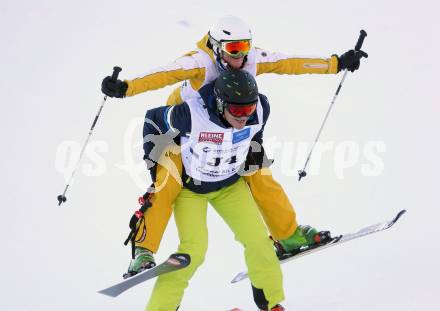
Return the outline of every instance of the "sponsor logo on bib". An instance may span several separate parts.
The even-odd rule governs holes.
[[[233,133],[233,144],[240,142],[250,137],[250,128],[247,128],[238,132]]]
[[[207,142],[220,145],[221,144],[223,143],[224,135],[224,133],[205,132],[200,132],[199,137],[199,142]]]

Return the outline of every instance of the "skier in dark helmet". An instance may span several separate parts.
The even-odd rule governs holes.
[[[242,244],[251,282],[257,294],[253,296],[260,310],[285,310],[279,304],[284,298],[280,264],[249,188],[239,173],[245,163],[252,142],[261,144],[265,125],[269,115],[269,104],[266,97],[258,93],[257,85],[252,75],[244,70],[229,70],[222,72],[215,82],[211,82],[199,90],[199,96],[191,98],[180,105],[159,107],[148,111],[144,125],[144,137],[167,136],[169,140],[176,140],[181,146],[181,157],[183,164],[183,187],[175,201],[174,213],[180,241],[177,252],[189,254],[192,260],[189,266],[181,270],[159,276],[145,311],[175,310],[180,304],[185,288],[198,267],[203,263],[208,244],[206,217],[208,202],[215,209],[235,234],[235,239]],[[160,146],[151,144],[151,139],[144,139],[145,159],[154,164],[150,169],[155,170],[162,160],[154,155],[161,155],[153,148],[164,148],[167,144]]]

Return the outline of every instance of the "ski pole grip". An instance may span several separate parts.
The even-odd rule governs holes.
[[[116,81],[118,78],[118,76],[120,72],[122,69],[120,67],[116,66],[113,68],[112,79],[114,81]]]
[[[362,30],[361,29],[360,34],[358,40],[355,46],[355,50],[357,51],[361,50],[363,43],[364,40],[367,35],[366,31]]]

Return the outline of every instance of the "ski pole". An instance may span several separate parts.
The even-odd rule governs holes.
[[[330,105],[326,113],[317,135],[312,146],[305,163],[303,169],[298,171],[299,178],[298,181],[299,181],[304,177],[307,175],[306,170],[306,168],[312,155],[314,149],[317,142],[318,141],[325,124],[330,113],[332,109],[338,95],[341,89],[345,79],[348,72],[347,68],[346,70],[345,68],[343,76],[335,93],[332,100]],[[361,48],[364,40],[367,35],[367,33],[363,30],[361,30],[360,33],[359,37],[355,46],[355,51],[359,51]]]
[[[73,179],[84,152],[92,134],[95,126],[101,113],[105,103],[107,99],[107,95],[105,95],[102,101],[98,111],[95,117],[86,139],[83,145],[80,153],[79,158],[70,176],[64,189],[63,193],[57,196],[57,199],[59,203],[59,206],[67,200],[66,196],[65,196],[68,189]],[[122,69],[119,67],[115,66],[113,69],[112,78],[113,81],[116,81],[120,72]]]

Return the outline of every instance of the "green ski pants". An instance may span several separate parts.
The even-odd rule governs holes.
[[[254,286],[263,290],[266,298],[269,302],[269,308],[281,302],[284,298],[282,275],[279,262],[262,220],[257,206],[246,183],[241,177],[235,184],[207,194],[197,194],[185,188],[181,191],[175,202],[174,215],[180,240],[180,244],[178,248],[178,253],[188,253],[191,257],[191,264],[186,268],[160,276],[156,282],[151,297],[145,311],[175,311],[179,305],[189,281],[199,266],[203,263],[208,246],[207,207],[209,202],[232,230],[236,240],[244,246],[244,253],[250,279]]]

